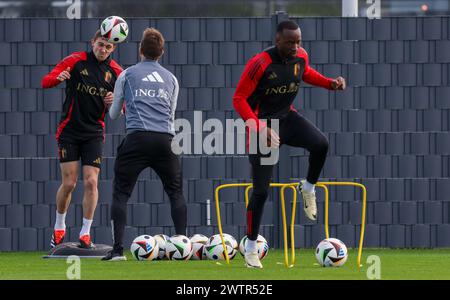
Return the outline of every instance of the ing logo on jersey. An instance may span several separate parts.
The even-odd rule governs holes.
[[[273,87],[267,88],[265,94],[266,95],[274,95],[290,93],[295,93],[298,91],[299,87],[299,83],[292,82],[288,85],[284,85]]]
[[[77,91],[90,94],[92,96],[98,96],[103,97],[107,95],[108,90],[102,87],[96,88],[98,87],[88,85],[81,82],[80,81],[77,85]]]

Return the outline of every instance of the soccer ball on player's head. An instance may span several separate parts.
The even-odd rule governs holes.
[[[269,246],[267,240],[263,237],[264,236],[258,235],[257,240],[257,250],[260,260],[264,259],[267,255],[269,250]],[[239,250],[242,256],[244,256],[245,252],[245,250],[248,239],[247,235],[245,235],[241,240],[239,246]]]
[[[215,260],[226,260],[225,253],[220,235],[221,234],[217,234],[210,237],[204,249],[206,255],[208,259]],[[238,250],[238,245],[236,239],[232,236],[228,234],[224,233],[223,235],[226,248],[228,255],[230,260],[234,258]]]
[[[156,259],[161,260],[167,258],[166,255],[165,248],[166,250],[166,243],[169,238],[167,235],[161,234],[157,234],[159,235],[155,235],[154,237],[157,242],[159,247],[159,251],[158,256]]]
[[[195,234],[190,238],[192,245],[192,249],[193,247],[191,259],[194,260],[202,260],[207,259],[206,254],[204,251],[205,246],[208,241],[208,237],[202,234]]]
[[[127,38],[128,32],[128,26],[124,19],[118,16],[110,16],[103,20],[100,27],[101,36],[109,42],[114,44],[123,42]]]
[[[166,241],[166,257],[170,260],[189,260],[192,254],[192,244],[189,238],[183,235],[175,235],[171,237]]]
[[[339,267],[343,265],[346,261],[348,256],[347,247],[343,242],[338,239],[334,238],[328,238],[330,239],[325,239],[321,241],[318,245],[316,249],[315,255],[317,260],[321,266],[326,267]]]
[[[151,260],[155,259],[158,255],[159,248],[157,242],[152,236],[148,235],[141,235],[134,239],[131,245],[130,250],[134,258],[138,260]]]

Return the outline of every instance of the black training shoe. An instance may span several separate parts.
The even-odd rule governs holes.
[[[105,261],[125,261],[127,260],[126,256],[123,255],[123,249],[112,249],[100,260]]]

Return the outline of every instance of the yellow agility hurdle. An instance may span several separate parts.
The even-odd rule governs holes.
[[[280,194],[282,213],[283,230],[284,252],[284,263],[286,267],[293,267],[295,263],[295,243],[294,230],[296,209],[297,193],[296,186],[292,184],[276,183],[271,183],[269,187],[280,187]],[[286,211],[285,200],[285,188],[290,188],[293,192],[293,199],[291,221],[290,229],[291,245],[291,262],[289,265],[288,252],[287,227]],[[253,188],[252,183],[245,191],[245,199],[246,207],[248,206],[249,198],[249,191]]]
[[[362,267],[361,261],[365,229],[366,208],[367,202],[367,191],[366,187],[362,184],[353,182],[319,182],[315,185],[324,189],[325,195],[325,230],[326,238],[329,238],[328,219],[328,211],[329,197],[328,186],[352,186],[361,188],[362,192],[362,203],[361,222],[360,237],[358,249],[357,264],[358,267]]]
[[[294,232],[295,218],[296,206],[297,192],[294,184],[272,183],[271,182],[270,187],[281,187],[280,194],[282,209],[283,231],[284,240],[285,262],[285,267],[292,267],[295,262],[295,253]],[[233,187],[246,187],[245,192],[245,199],[246,207],[248,206],[249,198],[249,192],[253,185],[252,183],[236,183],[234,184],[224,184],[217,187],[215,191],[215,196],[216,210],[219,232],[222,241],[223,249],[226,249],[221,222],[220,212],[219,197],[219,192],[221,189]],[[293,192],[293,206],[291,220],[291,238],[292,260],[290,265],[288,259],[287,229],[284,190],[289,187]],[[224,250],[225,257],[228,264],[229,264],[229,259],[228,252]]]
[[[296,206],[297,194],[297,188],[300,183],[271,183],[269,187],[281,187],[280,195],[282,210],[283,231],[284,245],[284,263],[286,267],[292,267],[295,262],[295,247],[294,230]],[[326,238],[329,238],[329,195],[328,186],[351,186],[360,187],[363,193],[362,198],[362,211],[360,237],[357,260],[358,267],[362,267],[361,261],[363,244],[365,227],[366,203],[367,199],[367,190],[363,184],[352,182],[319,182],[315,185],[324,189],[325,199],[325,234]],[[246,207],[248,206],[249,196],[249,192],[253,187],[252,183],[237,183],[235,184],[226,184],[218,186],[215,191],[216,212],[217,216],[219,232],[221,237],[223,248],[226,249],[225,243],[223,238],[223,234],[220,215],[219,196],[219,192],[221,189],[233,187],[246,187],[245,192],[245,197]],[[285,204],[285,188],[290,188],[293,192],[293,200],[291,222],[291,263],[289,264],[288,252],[287,231]],[[225,257],[228,264],[229,264],[229,259],[227,251],[225,251]]]

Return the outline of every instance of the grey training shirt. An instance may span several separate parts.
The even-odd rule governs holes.
[[[127,134],[134,131],[150,131],[166,133],[175,135],[174,124],[175,111],[179,89],[178,82],[175,76],[169,71],[160,65],[157,61],[146,59],[128,68],[121,73],[116,81],[114,91],[114,100],[109,112],[110,118],[115,120],[121,113],[124,100],[125,102],[125,113]]]

